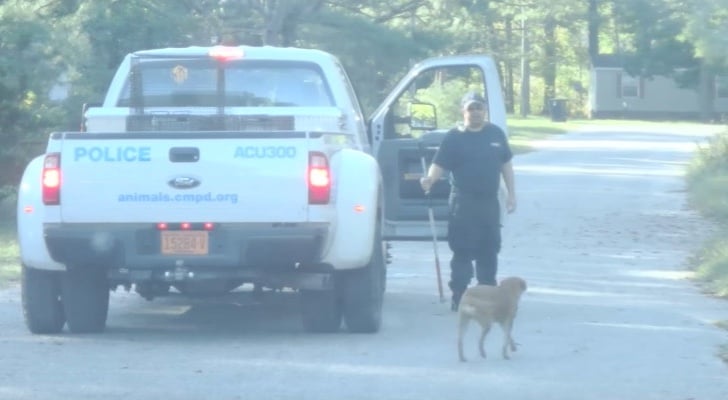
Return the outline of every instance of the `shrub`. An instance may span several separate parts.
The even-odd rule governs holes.
[[[690,192],[691,203],[702,213],[707,216],[716,218],[728,222],[728,176],[728,133],[723,133],[711,138],[705,146],[700,146],[695,157],[688,170],[687,181]]]

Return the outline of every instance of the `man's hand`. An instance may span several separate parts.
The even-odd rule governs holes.
[[[514,213],[517,207],[517,203],[515,195],[511,195],[510,192],[507,196],[506,203],[506,207],[508,214]]]
[[[513,162],[509,161],[503,165],[502,170],[502,176],[504,180],[507,192],[506,209],[509,214],[515,212],[517,205],[515,192],[514,175],[512,163]]]
[[[427,176],[420,178],[420,182],[422,189],[426,192],[424,193],[429,193],[429,192],[432,187],[434,183],[434,180],[428,176]]]
[[[425,192],[425,193],[429,193],[433,185],[443,176],[443,170],[438,164],[432,163],[426,175],[420,179],[420,183],[422,188]]]

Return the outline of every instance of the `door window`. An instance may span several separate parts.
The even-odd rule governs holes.
[[[462,113],[460,107],[460,98],[469,91],[485,94],[483,70],[476,66],[460,66],[440,67],[423,71],[399,96],[392,106],[387,117],[388,127],[385,131],[385,139],[396,139],[419,138],[425,130],[417,128],[418,124],[413,122],[412,110],[417,109],[413,104],[424,103],[435,105],[437,129],[449,129],[456,126],[462,119]]]

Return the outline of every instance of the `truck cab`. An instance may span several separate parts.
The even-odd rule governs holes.
[[[447,237],[446,223],[448,212],[449,180],[445,177],[436,183],[427,197],[418,182],[423,173],[421,158],[425,158],[428,166],[446,132],[457,125],[462,118],[459,99],[467,90],[481,93],[487,101],[488,119],[507,133],[506,115],[499,76],[495,63],[491,57],[483,55],[462,55],[431,58],[416,64],[399,82],[369,118],[368,125],[373,150],[382,171],[385,201],[383,237],[390,240],[423,240],[432,238],[428,223],[428,207],[432,207],[435,215],[437,237],[443,239]],[[505,196],[504,183],[501,192]]]

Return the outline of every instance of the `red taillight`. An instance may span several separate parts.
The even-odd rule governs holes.
[[[330,197],[331,180],[328,162],[325,154],[318,152],[310,152],[309,155],[308,181],[309,199],[309,204],[328,204]]]
[[[45,156],[42,174],[42,197],[45,205],[56,205],[60,204],[61,173],[60,162],[60,153],[52,153]]]

